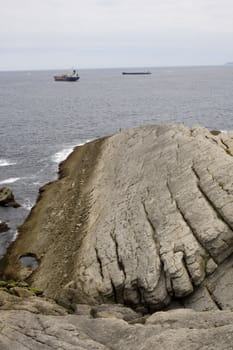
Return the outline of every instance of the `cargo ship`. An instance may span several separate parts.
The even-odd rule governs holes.
[[[75,71],[77,70],[73,70],[71,73],[65,74],[60,74],[54,75],[54,80],[57,81],[64,81],[73,82],[79,80],[80,78],[77,72]]]
[[[153,74],[149,71],[144,71],[146,72],[139,71],[137,72],[122,72],[122,75],[146,75]]]

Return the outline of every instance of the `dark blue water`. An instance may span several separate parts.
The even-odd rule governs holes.
[[[58,164],[71,150],[73,146],[98,137],[115,133],[120,129],[147,124],[176,123],[184,123],[190,126],[199,124],[210,129],[233,130],[233,66],[213,67],[157,68],[151,69],[152,74],[143,76],[124,76],[120,74],[124,69],[79,70],[80,80],[74,83],[60,82],[53,82],[53,72],[49,71],[27,72],[0,72],[0,187],[7,186],[13,189],[17,200],[23,206],[19,209],[5,208],[0,208],[0,219],[9,223],[11,230],[7,233],[1,234],[1,241],[10,240],[15,233],[17,227],[25,218],[36,199],[39,187],[45,183],[56,178]],[[0,250],[0,256],[3,250],[3,246]]]

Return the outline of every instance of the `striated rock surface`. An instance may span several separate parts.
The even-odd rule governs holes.
[[[73,315],[62,316],[40,315],[26,311],[1,311],[0,326],[0,346],[1,350],[10,350],[14,349],[21,350],[95,350],[169,350],[173,349],[186,350],[232,350],[233,338],[233,313],[229,311],[205,312],[199,312],[184,310],[180,310],[165,312],[158,312],[147,319],[145,325],[137,324],[132,325],[123,320],[116,317],[108,318],[100,318],[94,319],[90,317]]]
[[[2,315],[3,310],[9,310],[12,312],[18,310],[14,313],[17,315],[18,311],[27,311],[32,313],[46,315],[63,316],[67,314],[67,310],[60,306],[56,304],[53,300],[45,298],[35,296],[32,292],[30,293],[25,289],[21,288],[21,291],[19,291],[19,287],[14,289],[14,294],[10,294],[6,291],[0,290],[0,311]],[[20,320],[20,316],[15,316],[18,317]]]
[[[163,308],[175,299],[187,300],[186,307],[192,307],[198,300],[202,300],[204,309],[229,308],[233,302],[232,291],[227,291],[228,295],[221,298],[221,287],[218,281],[229,283],[232,273],[231,256],[233,249],[233,134],[212,132],[202,128],[189,128],[181,126],[151,126],[129,130],[107,138],[98,140],[77,148],[60,167],[60,179],[43,187],[37,204],[20,230],[20,236],[9,250],[6,258],[2,265],[2,270],[5,275],[18,279],[28,278],[33,285],[44,291],[47,296],[54,298],[66,307],[81,303],[91,304],[109,302],[116,302],[154,310]],[[27,256],[37,258],[37,264],[26,266],[21,264],[20,259]],[[229,269],[222,269],[222,265],[228,263]],[[206,306],[207,300],[211,306]]]

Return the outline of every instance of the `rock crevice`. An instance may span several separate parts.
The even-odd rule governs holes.
[[[98,140],[77,148],[73,153],[61,166],[59,179],[43,188],[39,201],[20,230],[19,237],[9,250],[2,267],[2,274],[19,279],[28,278],[32,284],[44,291],[46,295],[66,303],[81,302],[93,304],[111,301],[130,305],[134,307],[144,306],[152,311],[165,307],[175,299],[194,298],[197,292],[222,265],[233,253],[233,159],[229,150],[226,154],[226,145],[231,145],[233,138],[232,133],[217,133],[213,134],[204,128],[166,125],[168,126],[151,126],[128,130],[104,139]],[[29,253],[36,255],[41,263],[32,271],[20,264],[19,257]],[[216,291],[207,290],[219,309],[222,304],[215,295]],[[72,290],[66,287],[72,280],[75,286]]]

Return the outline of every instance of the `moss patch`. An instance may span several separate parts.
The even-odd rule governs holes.
[[[29,291],[37,296],[42,296],[44,292],[36,288],[30,287],[30,286],[27,282],[23,281],[18,281],[12,280],[6,281],[0,280],[0,291],[2,291],[6,292],[10,294],[13,294],[13,288],[18,287],[23,288]]]

